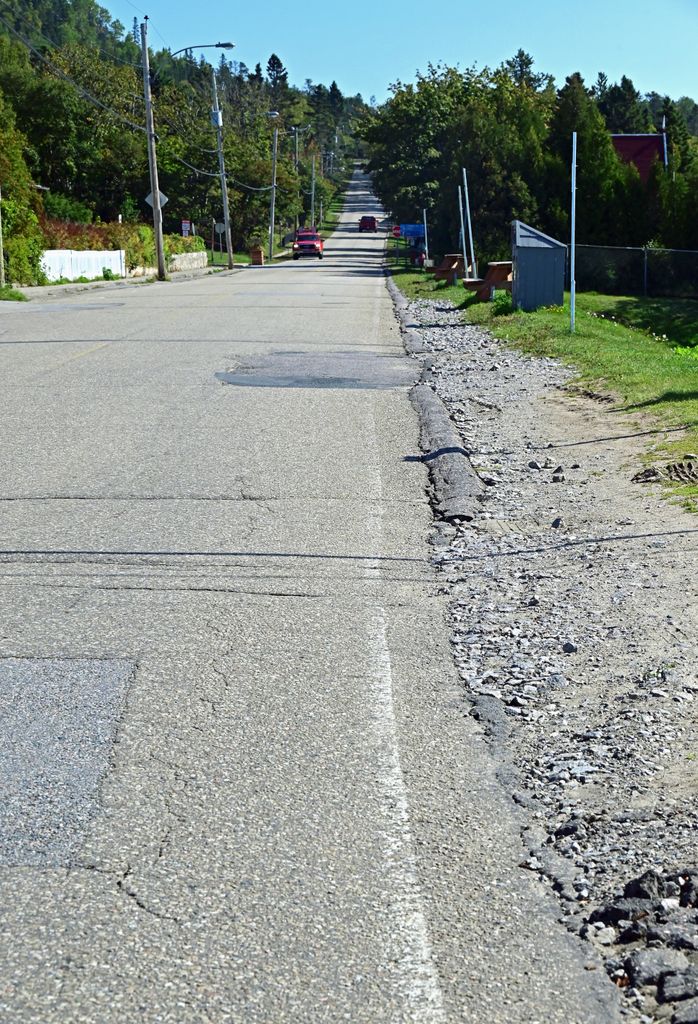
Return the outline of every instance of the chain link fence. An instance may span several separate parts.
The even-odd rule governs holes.
[[[597,291],[604,294],[633,295],[656,297],[698,298],[698,251],[651,248],[640,248],[576,245],[576,282],[578,291]]]

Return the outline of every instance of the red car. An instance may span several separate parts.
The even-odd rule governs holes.
[[[377,231],[377,219],[373,216],[361,216],[359,223],[359,232],[368,231]]]
[[[297,232],[295,240],[293,244],[293,259],[297,260],[303,257],[309,256],[322,259],[324,250],[324,241],[315,229],[302,229]]]

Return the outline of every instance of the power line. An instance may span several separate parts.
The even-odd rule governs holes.
[[[84,46],[84,49],[90,53],[98,53],[107,57],[110,61],[114,61],[122,65],[137,68],[141,67],[140,63],[125,60],[116,56],[99,46],[93,47]],[[45,44],[53,49],[58,50],[70,44],[61,44],[56,41],[51,39],[42,32],[36,29],[33,34],[41,40]],[[9,11],[13,10],[9,3],[9,0],[0,0]],[[118,42],[125,42],[120,40]]]
[[[15,36],[56,76],[74,87],[83,98],[95,106],[111,114],[118,120],[133,130],[147,134],[145,127],[129,120],[112,107],[100,100],[50,61],[27,39],[0,16],[0,22]]]
[[[209,172],[195,166],[176,154],[170,154],[173,158],[196,173],[206,177],[215,178],[220,178],[220,172]],[[271,185],[260,187],[252,186],[237,180],[232,176],[226,173],[226,180],[236,187],[242,188],[254,192],[260,192],[269,191],[275,186]],[[277,185],[276,190],[289,194],[289,190],[283,189]]]

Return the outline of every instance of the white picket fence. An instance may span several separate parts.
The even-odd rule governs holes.
[[[54,282],[62,279],[73,281],[81,277],[91,279],[102,278],[105,267],[117,277],[126,277],[126,263],[124,250],[101,251],[45,250],[40,264],[49,282]]]

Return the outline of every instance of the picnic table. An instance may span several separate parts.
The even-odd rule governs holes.
[[[481,278],[465,278],[463,282],[465,288],[476,293],[477,301],[490,301],[496,289],[511,291],[513,271],[513,261],[494,261],[489,263],[485,276]]]

